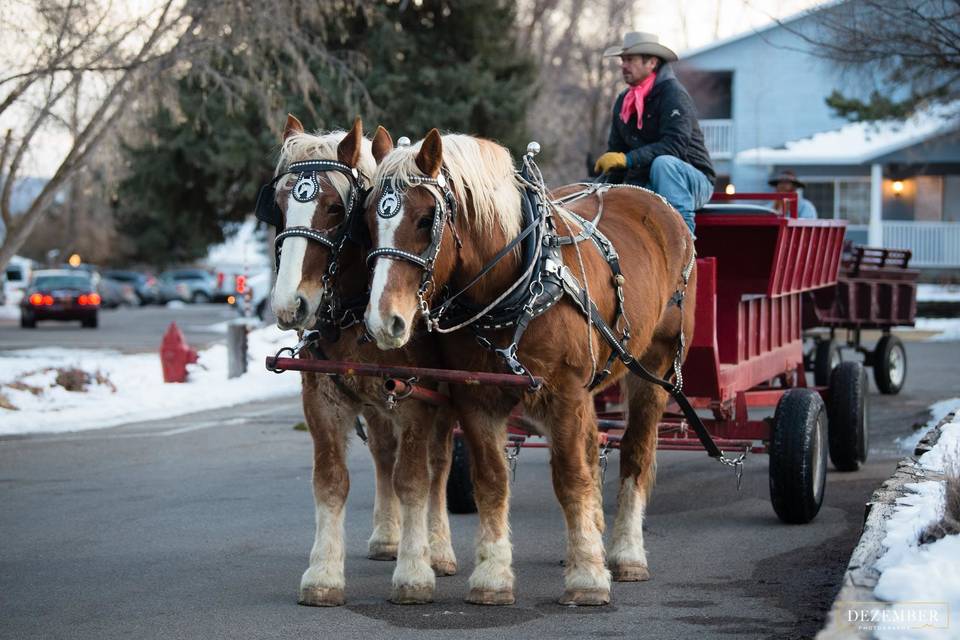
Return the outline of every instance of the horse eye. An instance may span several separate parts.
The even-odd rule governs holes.
[[[433,226],[434,218],[431,214],[430,216],[425,216],[420,218],[417,223],[417,229],[429,229]]]
[[[328,215],[334,216],[341,215],[345,213],[345,209],[343,205],[339,204],[333,204],[328,207],[327,211]]]

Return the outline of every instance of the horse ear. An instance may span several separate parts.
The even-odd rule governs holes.
[[[393,150],[394,146],[393,140],[387,130],[382,126],[378,126],[377,130],[372,143],[372,152],[375,160],[378,165],[388,153]]]
[[[359,163],[361,147],[361,142],[363,134],[361,117],[356,117],[352,128],[343,139],[338,146],[337,151],[337,156],[339,161],[351,167],[357,167]]]
[[[435,127],[427,135],[421,144],[421,148],[416,158],[416,166],[426,175],[434,179],[439,174],[442,164],[442,143],[440,133]]]
[[[296,134],[300,134],[304,132],[304,128],[301,122],[294,116],[288,113],[287,119],[284,127],[282,139],[285,141],[291,136]]]

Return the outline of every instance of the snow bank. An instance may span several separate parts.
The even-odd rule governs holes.
[[[938,480],[906,484],[905,488],[913,494],[897,499],[897,508],[886,525],[886,535],[882,543],[888,549],[875,565],[881,574],[873,594],[882,600],[901,603],[944,603],[951,614],[960,611],[960,535],[951,535],[926,545],[919,545],[918,539],[921,532],[941,518],[944,500],[944,483]],[[929,473],[943,473],[948,459],[957,455],[960,450],[960,418],[956,418],[942,428],[940,437],[933,449],[919,458],[919,465]],[[876,631],[878,638],[923,638],[954,637],[952,629],[906,629],[902,627]],[[954,409],[959,408],[954,400]]]
[[[247,374],[231,380],[227,380],[227,349],[225,345],[216,345],[200,353],[198,364],[190,365],[188,383],[164,384],[158,354],[138,354],[126,355],[107,350],[34,349],[6,352],[0,358],[0,392],[18,410],[0,409],[0,435],[60,432],[102,428],[130,422],[173,417],[198,411],[233,405],[242,402],[294,395],[300,392],[300,376],[293,372],[277,375],[264,370],[263,359],[285,345],[292,346],[296,341],[296,335],[272,326],[252,331],[248,338],[250,360]],[[90,374],[100,373],[114,385],[91,383],[86,392],[71,392],[53,383],[56,368],[80,368]],[[13,389],[6,385],[16,381],[41,389],[36,396],[29,388]]]
[[[960,285],[917,284],[917,300],[920,302],[960,302]]]
[[[941,422],[950,413],[960,409],[960,397],[957,397],[939,401],[930,406],[929,409],[931,416],[924,427],[918,429],[910,435],[897,438],[894,441],[899,445],[900,449],[909,455],[911,455],[927,432]]]
[[[937,332],[925,341],[932,342],[960,341],[960,318],[917,318],[915,322],[915,330]]]

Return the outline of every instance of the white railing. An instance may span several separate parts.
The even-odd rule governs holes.
[[[960,268],[960,222],[887,221],[883,221],[883,245],[887,248],[909,249],[913,254],[909,265],[920,267]]]
[[[705,119],[699,121],[700,127],[704,135],[706,147],[712,159],[728,159],[732,157],[733,153],[733,121],[729,119]]]

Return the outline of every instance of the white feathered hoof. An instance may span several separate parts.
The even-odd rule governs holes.
[[[370,543],[368,547],[368,559],[379,561],[395,561],[397,557],[398,544],[382,543]]]
[[[427,604],[433,601],[434,588],[429,585],[423,585],[417,586],[411,585],[393,586],[389,600],[393,604],[407,605],[416,604]]]
[[[610,593],[608,589],[567,589],[559,602],[561,605],[574,606],[597,606],[608,605],[610,602]]]
[[[650,580],[650,575],[648,567],[644,564],[634,563],[619,563],[617,564],[611,564],[610,568],[612,579],[617,582],[640,582]]]
[[[309,587],[300,588],[298,603],[305,606],[330,607],[345,605],[345,596],[344,589],[339,588]]]
[[[516,601],[512,590],[508,589],[497,590],[473,588],[469,593],[465,600],[469,603],[479,605],[503,606],[508,605],[513,605]]]
[[[455,561],[445,560],[436,560],[431,562],[431,566],[434,572],[435,576],[441,577],[452,576],[457,573],[457,565]]]

